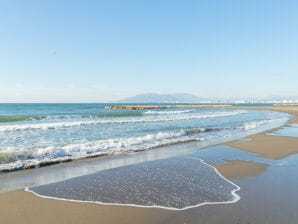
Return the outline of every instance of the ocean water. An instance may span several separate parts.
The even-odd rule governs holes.
[[[108,104],[0,104],[0,171],[7,171],[37,167],[59,162],[97,156],[118,154],[155,149],[164,146],[188,142],[199,142],[206,146],[236,138],[244,137],[248,135],[280,126],[286,122],[290,115],[284,113],[269,111],[236,109],[183,109],[149,110],[132,111],[122,110],[112,110],[104,109]]]
[[[224,145],[218,145],[209,147],[190,153],[170,158],[160,159],[112,168],[104,169],[100,171],[89,174],[54,182],[38,184],[33,185],[25,189],[41,197],[70,201],[99,203],[100,204],[124,205],[144,207],[155,207],[174,210],[182,210],[205,205],[234,203],[241,199],[237,192],[242,189],[233,182],[239,178],[236,177],[229,180],[222,176],[215,168],[207,163],[212,163],[223,164],[227,160],[239,160],[263,163],[277,167],[282,167],[290,165],[289,159],[279,160],[273,160],[261,157],[255,154]]]

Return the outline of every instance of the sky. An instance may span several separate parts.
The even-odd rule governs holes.
[[[273,95],[298,96],[298,1],[294,0],[193,0],[107,0],[103,1],[77,0],[26,1],[0,0],[0,102],[107,102],[143,93],[189,93],[206,98],[233,98],[264,97]]]

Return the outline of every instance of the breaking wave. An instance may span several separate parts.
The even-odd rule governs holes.
[[[114,124],[135,123],[158,122],[178,121],[181,120],[200,119],[209,118],[213,118],[229,116],[235,116],[240,114],[247,113],[247,111],[240,110],[238,111],[214,112],[205,113],[185,114],[174,115],[170,115],[159,117],[152,116],[148,117],[129,118],[123,119],[96,119],[69,121],[46,122],[32,123],[28,123],[8,125],[0,125],[0,132],[22,131],[27,130],[34,130],[38,129],[43,130],[60,128],[91,125],[110,124]]]
[[[210,128],[194,128],[182,129],[174,131],[167,131],[148,134],[140,136],[126,137],[89,141],[81,143],[74,143],[61,146],[50,146],[44,147],[24,148],[20,149],[11,147],[2,150],[0,154],[0,172],[7,172],[16,170],[32,168],[80,159],[100,156],[112,154],[118,154],[132,152],[142,151],[165,146],[195,141],[203,141],[207,139],[199,133],[213,132],[216,135],[222,131],[243,130],[248,132],[254,129],[267,126],[270,124],[279,121],[280,123],[283,119],[266,119],[268,120],[263,120],[248,122],[236,127]]]
[[[268,124],[283,120],[285,120],[280,118],[278,119],[271,119],[263,120],[248,122],[244,123],[243,128],[245,130],[249,130],[257,128],[261,126],[268,125]]]
[[[1,153],[5,156],[6,160],[0,162],[5,164],[0,165],[0,172],[7,171],[30,168],[37,166],[42,166],[65,161],[98,156],[110,154],[114,154],[147,150],[169,145],[194,141],[204,140],[196,135],[198,133],[210,131],[216,131],[219,129],[203,128],[197,128],[193,129],[182,129],[178,131],[165,132],[161,132],[140,136],[124,138],[107,139],[66,145],[62,146],[41,147],[26,149],[13,149],[11,148],[6,151]]]
[[[150,110],[143,113],[146,115],[161,115],[172,114],[176,114],[189,113],[195,111],[193,110],[184,110],[168,111],[162,111]]]

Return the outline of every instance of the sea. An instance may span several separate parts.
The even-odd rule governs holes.
[[[86,158],[112,155],[126,154],[150,150],[158,150],[163,146],[176,145],[191,142],[198,143],[198,148],[214,145],[235,139],[244,138],[249,135],[281,126],[290,118],[289,114],[266,110],[242,109],[237,108],[233,109],[201,108],[180,108],[149,110],[114,110],[108,109],[109,104],[92,104],[0,104],[0,172],[6,172],[45,166],[62,162],[69,162]]]

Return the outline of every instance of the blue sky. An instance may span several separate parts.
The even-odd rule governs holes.
[[[298,95],[298,2],[283,0],[245,0],[241,1],[213,0],[178,1],[174,0],[138,0],[74,1],[68,0],[60,1],[24,1],[2,0],[0,4],[0,102],[101,102],[123,98],[136,94],[149,92],[168,93],[190,93],[203,97],[264,97],[270,95]]]

